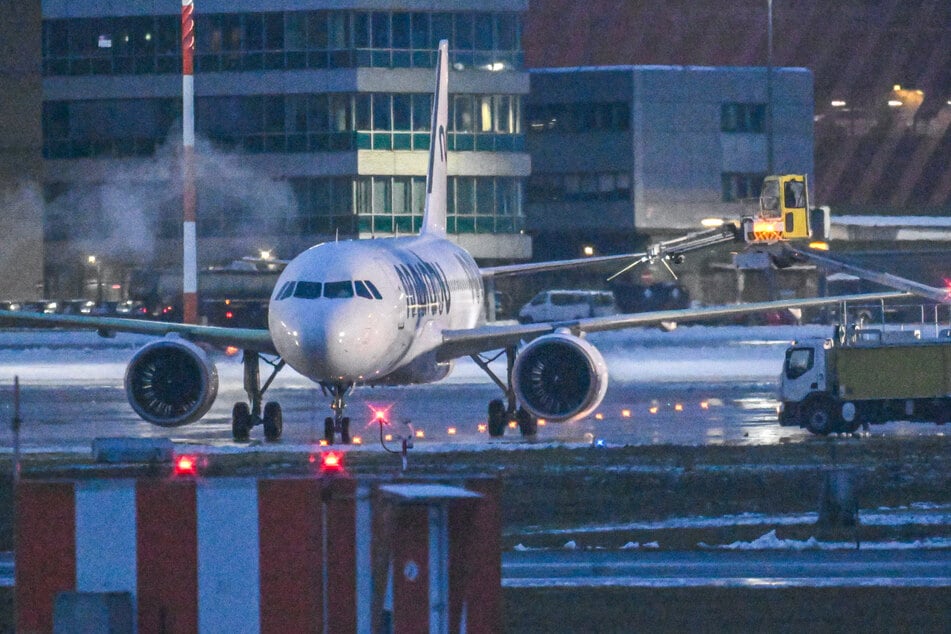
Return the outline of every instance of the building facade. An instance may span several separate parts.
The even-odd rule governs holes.
[[[613,0],[563,1],[533,2],[526,21],[524,48],[528,68],[660,64],[745,67],[767,65],[808,68],[814,72],[816,201],[832,208],[834,214],[951,216],[951,94],[951,64],[947,63],[951,42],[951,3],[940,0],[886,0],[864,1],[818,0],[773,1],[755,0],[641,0],[632,3]]]
[[[209,266],[266,250],[286,259],[319,241],[338,238],[389,236],[417,231],[422,215],[436,46],[441,38],[450,40],[449,233],[482,261],[529,259],[531,242],[524,232],[523,186],[532,168],[521,127],[523,102],[530,85],[522,64],[521,31],[527,0],[487,0],[474,9],[462,0],[350,0],[197,0],[195,70],[199,264]],[[132,267],[175,268],[181,261],[181,98],[180,3],[143,0],[99,4],[73,0],[44,0],[42,42],[43,86],[43,151],[47,166],[46,193],[47,293],[63,297],[88,290],[91,272],[79,264],[96,254],[109,293],[121,296],[125,273]]]
[[[41,30],[41,16],[39,0],[7,4],[0,13],[0,92],[3,96],[0,100],[0,233],[3,237],[3,244],[0,248],[0,299],[20,300],[37,297],[43,293],[43,204],[42,191],[43,171],[41,118],[38,106],[42,97],[42,80],[39,53]]]
[[[770,144],[766,69],[653,66],[532,69],[532,90],[526,108],[527,142],[534,166],[527,190],[527,226],[539,245],[555,245],[547,255],[577,257],[585,245],[602,252],[616,251],[646,237],[663,238],[698,229],[704,217],[737,218],[751,210],[768,169],[768,147],[772,146],[774,173],[813,173],[813,113],[812,74],[806,69],[782,68],[772,70],[773,97],[772,140]]]

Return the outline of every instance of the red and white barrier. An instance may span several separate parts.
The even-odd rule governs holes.
[[[497,480],[474,480],[466,489],[417,484],[358,482],[350,478],[293,477],[289,478],[98,479],[59,481],[21,481],[17,488],[16,565],[17,632],[52,632],[54,600],[59,592],[126,592],[130,594],[139,632],[375,632],[389,619],[393,632],[498,632],[501,628],[500,524]]]
[[[138,632],[229,632],[357,631],[355,587],[362,572],[355,567],[356,545],[369,548],[369,537],[358,538],[355,525],[355,484],[352,480],[212,478],[195,480],[92,480],[69,482],[22,482],[18,488],[16,583],[18,631],[52,631],[52,605],[58,591],[130,592],[137,615]]]

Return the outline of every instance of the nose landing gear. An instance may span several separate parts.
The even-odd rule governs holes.
[[[350,418],[342,415],[345,408],[345,398],[347,394],[353,387],[353,383],[325,383],[319,383],[326,394],[332,396],[331,407],[334,417],[326,417],[324,421],[324,440],[329,444],[334,444],[336,432],[340,434],[340,443],[349,445],[351,441],[350,428]]]

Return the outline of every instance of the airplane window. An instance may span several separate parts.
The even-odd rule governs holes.
[[[293,294],[295,298],[312,299],[319,298],[321,295],[322,283],[318,282],[312,282],[298,281]]]
[[[279,292],[276,297],[277,300],[281,300],[285,299],[289,297],[293,294],[294,290],[295,282],[289,281],[284,284]]]
[[[324,297],[329,298],[351,298],[354,294],[352,281],[346,280],[348,281],[326,282],[324,290]]]
[[[363,281],[357,280],[354,284],[357,296],[369,299],[373,299],[371,292]]]
[[[366,279],[365,283],[375,299],[381,300],[382,296],[376,286],[370,281]]]

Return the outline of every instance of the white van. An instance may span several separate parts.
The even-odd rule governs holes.
[[[611,315],[618,313],[613,293],[608,291],[562,290],[552,290],[539,293],[529,302],[522,307],[518,315],[518,322],[523,323],[558,321]]]

